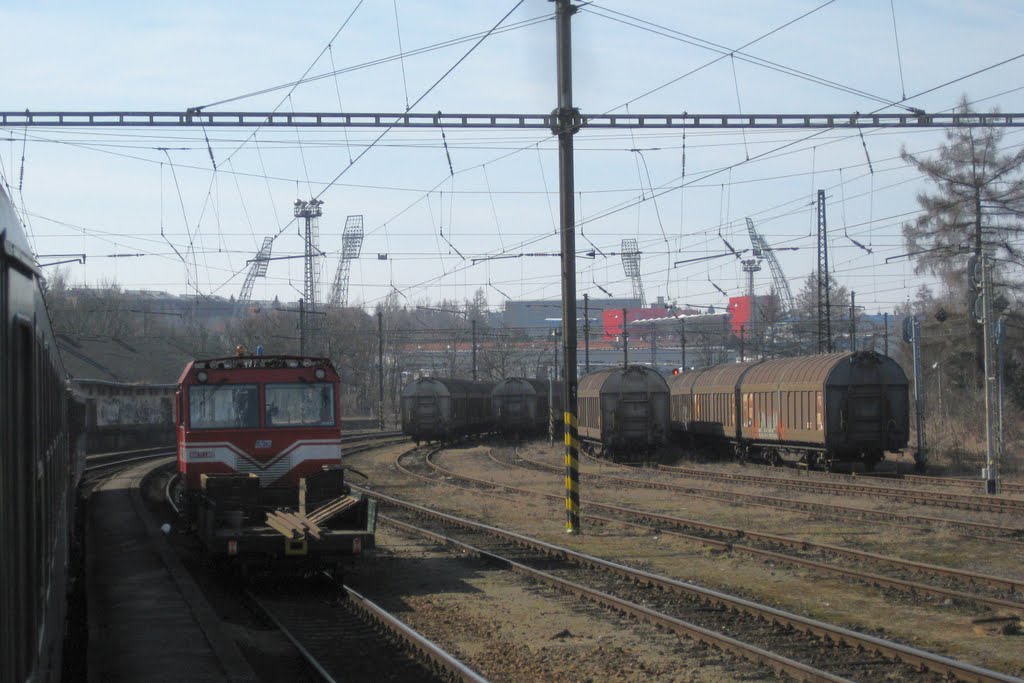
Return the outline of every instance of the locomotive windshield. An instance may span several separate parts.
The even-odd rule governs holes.
[[[220,384],[215,386],[205,385],[194,385],[189,387],[189,420],[192,429],[259,428],[259,401],[258,386],[254,384]]]
[[[335,422],[334,397],[334,385],[325,383],[312,384],[306,383],[282,383],[265,385],[266,405],[266,425],[275,427],[286,426],[333,426]]]

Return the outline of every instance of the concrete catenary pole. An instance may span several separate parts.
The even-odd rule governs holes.
[[[992,352],[993,340],[993,317],[991,271],[988,257],[982,254],[979,260],[981,292],[981,321],[983,329],[983,358],[986,425],[986,462],[982,474],[985,484],[985,493],[996,494],[999,490],[999,463],[996,452],[994,416],[994,393],[996,388],[995,365]]]
[[[889,316],[888,312],[884,312],[884,344],[883,349],[884,355],[889,356]]]
[[[584,330],[585,352],[585,372],[590,373],[590,345],[589,341],[590,329],[589,306],[589,297],[587,293],[584,293]]]
[[[686,368],[686,344],[685,323],[685,319],[680,319],[680,334],[681,356],[681,372],[685,372]]]
[[[377,313],[378,321],[378,376],[379,390],[378,413],[378,422],[379,428],[382,432],[385,428],[384,413],[384,373],[383,350],[384,346],[383,323],[383,311],[379,309]]]
[[[627,308],[622,308],[622,334],[624,358],[624,368],[628,366],[628,333],[627,312]]]
[[[856,315],[855,292],[851,290],[850,319],[850,335],[851,339],[850,344],[850,351],[857,351],[856,333]]]
[[[912,344],[915,399],[916,429],[917,435],[917,449],[913,457],[918,468],[922,471],[927,462],[924,415],[924,392],[921,353],[921,325],[916,316],[912,319],[910,340]]]

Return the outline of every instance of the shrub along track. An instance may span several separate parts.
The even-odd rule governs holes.
[[[425,518],[446,537],[453,535],[476,546],[487,545],[475,551],[485,557],[502,556],[494,561],[523,572],[539,569],[543,575],[531,573],[536,577],[647,620],[657,619],[668,628],[681,628],[692,637],[715,640],[717,646],[732,649],[742,646],[736,641],[747,641],[756,649],[743,648],[743,656],[806,680],[833,680],[851,677],[872,680],[943,680],[944,676],[964,680],[1014,680],[1008,676],[951,660],[940,656],[789,613],[662,576],[595,558],[561,547],[404,502],[373,491],[363,491],[390,508],[399,508],[404,519],[411,515],[419,527]],[[827,670],[830,676],[794,668],[785,658],[803,662],[804,666]],[[708,631],[726,632],[735,638],[721,639]],[[767,652],[779,653],[784,659],[766,659]],[[609,595],[633,604],[624,606]],[[453,543],[440,537],[438,542]],[[409,452],[423,454],[422,449]],[[483,482],[489,489],[495,485]]]

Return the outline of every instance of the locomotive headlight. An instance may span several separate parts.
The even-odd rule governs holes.
[[[208,379],[208,373],[205,371],[201,371],[197,373],[197,380],[202,383],[205,383]]]
[[[322,368],[317,368],[314,373],[315,377],[319,380],[323,380],[326,376],[326,371]]]

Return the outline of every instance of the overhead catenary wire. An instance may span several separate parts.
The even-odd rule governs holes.
[[[163,181],[161,164],[161,234],[179,257],[185,266],[186,274],[186,288],[191,288],[199,292],[198,283],[195,282],[189,267],[189,261],[183,256],[177,248],[164,234],[162,202],[162,189]],[[168,152],[164,150],[166,156],[171,170],[185,226],[189,239],[189,248],[193,247],[193,242],[183,198],[181,193],[173,163]]]
[[[395,21],[396,32],[399,50],[399,60],[401,67],[402,79],[405,102],[405,110],[409,111],[410,108],[408,94],[408,90],[404,60],[404,51],[402,45],[401,31],[397,3],[398,0],[393,0],[393,4]]]
[[[684,173],[685,169],[681,169],[681,173],[680,176],[683,177],[684,177]],[[594,235],[601,234],[601,232],[599,229]],[[730,187],[732,187],[735,183],[730,182]],[[493,195],[494,193],[493,192],[489,194],[491,194],[493,200]],[[505,246],[506,245],[502,245],[503,250]],[[538,153],[539,151],[539,146],[538,148]],[[737,180],[736,182],[738,183],[739,181]],[[460,245],[462,244],[460,240]],[[468,254],[469,252],[467,251],[466,253]],[[451,193],[454,194],[454,192]]]
[[[343,107],[339,84],[334,62],[332,45],[328,43],[328,53],[333,73],[335,73],[333,81],[334,81],[335,89],[338,102],[339,113],[344,113],[344,107]],[[349,138],[348,127],[343,128],[345,138],[346,150],[350,164],[352,161],[351,147]]]
[[[743,113],[742,104],[741,102],[735,63],[735,55],[730,53],[730,62],[734,84],[735,93],[738,111],[741,116]],[[746,129],[741,129],[743,143],[746,160],[749,160],[749,151],[747,146]]]
[[[279,90],[290,89],[324,79],[338,76],[439,50],[476,40],[488,32],[480,31],[385,57],[339,69],[332,68],[331,72],[308,76],[308,71],[298,80],[267,87],[258,90],[200,105],[196,109],[203,110],[271,93]],[[501,34],[554,20],[551,15],[546,14],[503,26],[493,31],[492,34]]]
[[[723,49],[719,46],[715,46],[720,56],[693,69],[663,84],[610,109],[603,113],[608,114],[651,95],[684,79],[720,61],[729,55],[739,53],[743,50],[769,37],[832,4],[836,0],[829,0],[819,5],[791,20],[759,36],[735,49]],[[589,7],[588,12],[593,10]]]
[[[905,87],[903,69],[899,38],[895,13],[894,0],[890,0],[890,5],[895,42],[898,66],[901,88],[901,94],[903,99],[906,99],[906,91]]]

